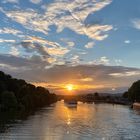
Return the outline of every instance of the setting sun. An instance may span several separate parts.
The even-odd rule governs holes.
[[[70,91],[74,90],[74,86],[72,84],[68,84],[67,86],[66,84],[66,88],[69,92]]]

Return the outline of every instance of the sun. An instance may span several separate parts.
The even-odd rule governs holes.
[[[70,84],[68,84],[67,86],[66,84],[66,88],[69,92],[70,91],[74,90],[74,85]]]

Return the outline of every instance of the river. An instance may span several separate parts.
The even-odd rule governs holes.
[[[33,115],[28,116],[27,120],[18,120],[12,123],[6,124],[8,126],[6,130],[0,132],[0,140],[140,140],[140,112],[131,109],[127,106],[118,105],[104,104],[94,104],[78,103],[77,107],[67,107],[63,101],[60,101],[49,107],[44,108],[38,111]]]

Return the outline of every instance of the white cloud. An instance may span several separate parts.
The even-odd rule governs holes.
[[[85,48],[94,48],[92,47],[96,44],[93,42],[88,42],[85,46]]]
[[[30,2],[34,4],[38,4],[41,3],[42,0],[30,0]]]
[[[122,64],[122,60],[120,59],[115,59],[115,62],[117,66],[121,65]]]
[[[15,43],[17,41],[15,40],[10,40],[4,39],[0,39],[0,43]]]
[[[71,41],[68,41],[67,43],[69,47],[74,47],[75,45],[75,43]]]
[[[69,52],[70,51],[66,48],[61,47],[57,48],[56,47],[54,48],[46,48],[47,52],[51,55],[56,56],[62,56]]]
[[[116,73],[115,73],[108,74],[114,77],[127,77],[136,76],[140,76],[140,71],[126,71],[128,72]]]
[[[0,34],[12,34],[16,36],[17,35],[23,33],[21,31],[11,28],[7,28],[5,27],[0,29]]]
[[[66,46],[70,47],[74,47],[75,46],[75,42],[74,42],[67,38],[63,38],[59,39],[64,43],[67,45]]]
[[[46,53],[45,52],[48,54],[55,56],[62,56],[69,52],[70,50],[67,48],[62,47],[59,43],[47,40],[37,37],[32,37],[28,36],[28,39],[23,41],[23,44],[21,45],[25,45],[25,48],[30,49],[30,47],[34,49],[34,51],[37,47],[37,49],[42,55]]]
[[[105,64],[109,64],[110,60],[105,56],[104,56],[100,58],[100,63]]]
[[[4,0],[3,3],[19,3],[19,0]]]
[[[43,34],[48,34],[48,29],[49,31],[48,27],[49,25],[47,19],[43,19],[43,16],[45,15],[42,15],[38,14],[35,10],[31,9],[23,10],[5,11],[5,10],[1,8],[0,10],[4,13],[6,14],[6,16],[19,23],[22,25],[27,29],[35,31],[45,33]]]
[[[132,42],[129,40],[125,40],[124,43],[126,44],[130,44]]]
[[[11,47],[11,51],[8,53],[14,56],[18,56],[20,54],[19,50],[15,47]]]
[[[140,19],[136,19],[132,20],[132,21],[134,28],[139,29],[140,29]]]
[[[101,65],[99,64],[108,65],[110,64],[110,60],[105,56],[100,57],[99,59],[92,61],[89,62],[89,64],[92,64]]]
[[[57,32],[61,32],[64,28],[68,28],[77,33],[78,34],[87,36],[90,38],[97,40],[102,40],[108,37],[108,31],[109,31],[113,28],[112,25],[104,25],[96,24],[96,25],[91,23],[87,25],[84,22],[88,16],[89,15],[95,13],[95,12],[100,10],[111,3],[111,0],[98,1],[92,0],[82,0],[84,1],[78,0],[74,1],[64,0],[56,0],[51,3],[52,4],[46,4],[48,5],[44,6],[43,5],[45,13],[41,14],[36,11],[32,9],[23,10],[5,11],[2,8],[1,12],[2,10],[8,17],[24,26],[28,29],[41,32],[45,34],[48,34],[50,24],[51,25],[55,25],[57,28]]]

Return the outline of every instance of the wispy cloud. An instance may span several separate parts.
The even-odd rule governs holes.
[[[90,61],[89,64],[94,64],[98,65],[102,64],[105,65],[109,65],[110,63],[110,59],[105,56],[104,56],[100,57],[100,58],[93,61]]]
[[[88,42],[85,46],[85,48],[89,48],[87,49],[92,48],[93,48],[95,44],[94,42]]]
[[[14,56],[18,56],[20,54],[19,50],[15,47],[11,47],[11,51],[8,53]]]
[[[37,50],[38,52],[39,53],[43,55],[44,56],[49,55],[58,56],[62,56],[69,52],[70,50],[67,48],[62,47],[61,45],[56,42],[49,41],[41,38],[35,37],[29,37],[31,36],[27,37],[30,39],[25,40],[22,42],[21,43],[22,46],[28,51],[33,51]]]
[[[5,27],[0,29],[0,34],[11,34],[16,36],[17,35],[23,33],[21,31],[11,28],[7,28]]]
[[[62,0],[64,1],[58,0],[56,0],[50,4],[46,5],[44,9],[45,13],[41,14],[34,10],[33,9],[19,10],[10,11],[2,10],[7,16],[8,17],[17,22],[21,24],[26,28],[32,30],[44,33],[44,34],[48,34],[49,29],[50,25],[54,25],[57,27],[57,31],[60,32],[65,28],[69,28],[70,29],[78,34],[84,35],[89,37],[90,38],[98,40],[102,40],[106,38],[108,36],[107,32],[111,30],[113,28],[112,25],[108,25],[92,24],[85,24],[85,21],[88,16],[89,15],[95,13],[95,12],[100,10],[106,6],[111,3],[111,0],[98,1],[98,2],[94,0],[89,1],[89,0],[82,1],[78,0],[76,1]]]
[[[132,42],[129,40],[125,40],[124,43],[126,44],[130,44]]]
[[[34,4],[38,4],[42,2],[42,0],[29,0],[30,2]]]
[[[140,19],[136,19],[132,20],[132,21],[134,28],[139,29],[140,29]]]
[[[122,77],[129,77],[136,76],[140,76],[140,70],[136,71],[128,71],[120,73],[111,73],[110,75],[114,77],[119,77],[117,78]]]
[[[13,4],[17,3],[18,5],[19,1],[20,0],[3,0],[3,3],[15,3]]]
[[[0,43],[15,43],[16,41],[17,40],[12,40],[4,39],[0,39]]]
[[[75,46],[75,42],[71,41],[69,40],[71,39],[66,38],[62,38],[60,39],[64,44],[65,42],[66,46],[70,47],[74,47]]]

